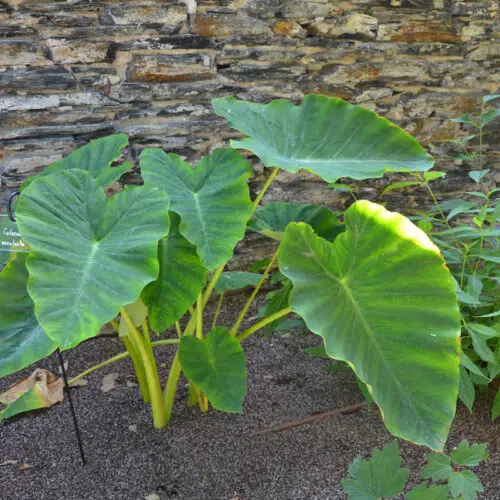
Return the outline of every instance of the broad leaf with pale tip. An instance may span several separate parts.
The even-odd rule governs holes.
[[[276,100],[266,105],[237,100],[231,96],[212,100],[216,113],[226,118],[231,126],[246,135],[244,139],[230,142],[232,147],[250,150],[259,157],[266,167],[279,167],[292,173],[302,169],[312,172],[328,182],[336,182],[341,176],[359,180],[382,177],[385,171],[426,171],[433,167],[433,159],[414,138],[386,119],[369,110],[348,103],[340,99],[317,95],[306,95],[299,107],[287,100]]]
[[[242,403],[246,393],[246,369],[244,352],[239,342],[232,336],[227,328],[217,327],[210,331],[205,339],[201,340],[193,336],[183,336],[179,348],[179,357],[184,375],[206,395],[214,408],[223,411],[237,413],[242,412]]]
[[[163,190],[143,187],[124,191],[109,199],[93,177],[83,170],[68,170],[37,179],[21,192],[16,211],[20,231],[31,249],[26,264],[30,275],[28,290],[35,303],[35,314],[45,333],[65,349],[75,346],[80,342],[97,334],[101,326],[116,317],[121,307],[132,302],[138,297],[145,285],[157,277],[159,268],[157,257],[157,242],[169,232],[168,200]]]
[[[0,377],[14,373],[37,361],[50,355],[57,347],[56,342],[47,336],[38,322],[34,313],[34,303],[27,291],[28,273],[25,264],[27,253],[14,253],[7,265],[0,274]]]
[[[119,159],[122,149],[128,145],[128,138],[126,134],[121,133],[94,140],[82,147],[74,151],[64,158],[50,165],[37,175],[29,178],[25,181],[22,187],[23,189],[29,185],[33,180],[61,171],[75,169],[84,170],[90,173],[101,187],[106,187],[119,178],[127,171],[133,167],[130,163],[126,163],[113,167],[110,165],[115,161]]]
[[[145,149],[140,158],[141,170],[146,186],[161,187],[168,195],[171,205],[171,209],[181,217],[180,232],[189,241],[197,246],[202,263],[207,269],[214,270],[231,258],[236,243],[244,237],[246,225],[253,209],[246,180],[253,174],[250,164],[235,151],[230,149],[217,149],[210,155],[203,158],[194,169],[175,154],[167,154],[159,149]]]
[[[381,206],[367,201],[360,201],[352,205],[345,213],[346,231],[338,236],[333,244],[315,234],[309,225],[292,223],[288,226],[278,254],[280,270],[294,283],[289,302],[292,310],[302,316],[310,330],[323,337],[327,353],[333,358],[350,362],[358,376],[367,386],[381,411],[387,428],[395,435],[440,451],[444,446],[455,411],[458,390],[460,318],[453,282],[438,249],[425,234],[402,215],[389,212]]]

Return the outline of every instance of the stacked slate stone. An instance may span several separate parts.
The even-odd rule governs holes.
[[[318,93],[341,98],[377,111],[415,135],[436,156],[438,168],[449,174],[434,185],[443,198],[468,188],[467,165],[452,158],[459,151],[449,140],[469,134],[457,123],[445,121],[464,113],[478,113],[482,95],[498,92],[500,55],[498,1],[409,0],[176,0],[73,0],[50,2],[39,0],[0,0],[0,201],[29,176],[94,138],[118,132],[129,134],[131,145],[126,154],[134,163],[143,148],[159,146],[193,161],[238,135],[211,111],[210,99],[227,95],[263,103],[282,96],[298,102],[306,93]],[[281,173],[265,200],[305,201],[343,208],[342,195],[306,173],[297,176]],[[425,192],[416,190],[405,193],[393,191],[386,198],[390,206],[410,212],[424,203]],[[486,166],[498,169],[498,133],[486,136]],[[384,179],[366,185],[358,195],[375,200],[389,180]],[[257,191],[263,180],[262,168],[255,161],[256,175],[251,188]],[[125,181],[138,182],[137,174],[131,173]]]

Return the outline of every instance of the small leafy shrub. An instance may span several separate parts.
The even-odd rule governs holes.
[[[465,500],[476,500],[478,492],[482,492],[483,488],[476,474],[469,469],[488,459],[486,444],[476,444],[470,445],[464,440],[449,454],[427,454],[427,464],[423,467],[422,474],[423,481],[415,488],[405,494],[406,500],[446,500],[454,498]],[[359,456],[352,462],[349,468],[349,478],[342,480],[343,487],[350,500],[374,500],[394,498],[403,493],[408,479],[408,468],[401,468],[402,460],[396,439],[382,450],[375,448],[370,459],[366,460]]]
[[[243,340],[294,312],[316,334],[323,338],[327,356],[349,363],[383,414],[385,424],[392,434],[441,451],[455,413],[459,378],[460,322],[455,285],[438,248],[423,231],[405,217],[369,201],[357,201],[339,218],[325,207],[287,203],[259,206],[263,196],[281,169],[294,172],[304,169],[331,183],[346,177],[359,181],[383,176],[386,171],[408,171],[428,174],[435,162],[411,136],[375,113],[333,98],[310,94],[298,107],[283,99],[262,106],[228,97],[213,100],[215,111],[245,136],[226,149],[216,149],[194,168],[179,157],[159,149],[144,149],[139,160],[144,186],[127,188],[108,198],[103,190],[131,166],[111,166],[128,140],[122,133],[94,141],[25,182],[16,207],[19,231],[29,246],[29,255],[14,254],[0,276],[0,377],[13,373],[50,354],[58,347],[67,350],[96,335],[104,324],[110,323],[119,334],[127,351],[97,366],[103,366],[129,355],[134,365],[144,402],[151,403],[154,425],[160,428],[168,425],[181,372],[190,382],[188,405],[240,413],[246,392],[246,370]],[[278,250],[263,268],[237,273],[224,272],[227,263],[247,230],[260,233],[278,242]],[[233,325],[219,323],[224,291],[248,286],[254,288]],[[254,170],[236,150],[247,149],[272,169],[258,197],[251,201],[247,182]],[[257,322],[243,329],[243,321],[256,295],[278,264],[279,274],[272,276],[278,288],[261,310]],[[153,350],[168,345],[175,352],[165,384],[160,383]],[[204,312],[211,296],[220,296],[215,317],[209,323]],[[30,393],[17,401],[16,412],[33,407]],[[13,414],[12,406],[5,407],[0,418]],[[164,337],[154,341],[150,332]]]
[[[473,168],[467,173],[477,186],[477,190],[464,193],[464,198],[447,200],[439,205],[430,185],[431,181],[445,175],[440,172],[415,173],[412,181],[394,184],[386,188],[385,192],[410,185],[420,185],[426,187],[435,205],[427,212],[411,218],[425,231],[440,248],[453,277],[461,312],[461,344],[459,398],[471,412],[475,397],[474,385],[485,391],[491,383],[498,382],[500,372],[500,188],[491,189],[487,187],[493,172],[483,168],[483,137],[488,131],[487,125],[500,115],[500,109],[487,109],[488,104],[499,98],[499,95],[489,95],[482,98],[481,116],[476,120],[466,115],[451,120],[473,129],[475,133],[464,138],[451,141],[459,145],[461,152],[456,158],[467,161]],[[500,416],[500,385],[492,409],[492,420]],[[473,140],[478,141],[475,146],[470,145]]]

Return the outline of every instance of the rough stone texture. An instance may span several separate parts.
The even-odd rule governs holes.
[[[479,112],[481,95],[498,92],[500,55],[498,1],[411,0],[166,0],[71,0],[52,2],[33,0],[0,0],[0,206],[9,191],[20,185],[23,179],[96,137],[119,131],[128,133],[132,142],[127,154],[134,162],[144,147],[158,146],[194,161],[238,135],[211,112],[210,98],[229,95],[262,103],[281,96],[299,102],[304,94],[314,92],[339,97],[379,112],[415,135],[436,158],[438,168],[448,172],[446,179],[435,182],[435,189],[443,198],[473,187],[466,176],[472,165],[452,158],[458,148],[448,140],[469,134],[458,124],[445,121],[466,112],[472,114]],[[263,201],[274,199],[317,202],[342,209],[348,201],[310,174],[294,176],[282,172]],[[382,201],[411,213],[428,201],[423,191],[392,192],[382,200],[379,196],[389,177],[358,187],[358,196]],[[485,139],[485,166],[498,170],[498,132],[493,131]],[[256,176],[250,187],[256,193],[265,179],[265,171],[255,162]],[[137,169],[125,181],[137,182]]]

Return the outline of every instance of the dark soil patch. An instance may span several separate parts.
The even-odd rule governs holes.
[[[150,409],[141,403],[138,387],[128,387],[134,378],[130,360],[123,360],[89,376],[87,387],[72,390],[89,465],[81,466],[67,401],[50,409],[18,417],[0,426],[0,461],[17,460],[17,465],[0,466],[0,498],[5,500],[142,499],[155,492],[160,499],[295,499],[345,499],[340,480],[345,477],[349,464],[357,454],[368,455],[373,446],[383,446],[393,439],[385,429],[377,409],[364,409],[356,413],[331,418],[278,433],[252,435],[263,427],[362,402],[354,377],[348,373],[329,374],[324,371],[329,361],[315,358],[303,352],[304,348],[321,343],[319,337],[294,331],[289,338],[275,334],[268,340],[257,334],[245,342],[249,380],[249,386],[243,415],[229,415],[212,410],[205,416],[185,406],[186,385],[179,391],[173,420],[167,429],[157,430],[152,427]],[[474,442],[489,442],[490,461],[476,470],[486,490],[480,499],[499,500],[500,442],[498,427],[489,418],[493,394],[479,394],[473,417],[460,405],[449,441],[449,447],[456,446],[462,438]],[[65,354],[71,376],[123,350],[117,338],[96,338]],[[415,472],[425,461],[425,449],[400,441],[404,464]],[[100,389],[103,376],[114,371],[120,374],[116,388],[105,394]],[[162,347],[157,350],[159,364],[166,367],[172,354],[172,347]],[[57,360],[54,356],[39,364],[57,373]],[[19,378],[18,374],[2,381],[2,386]],[[23,463],[32,467],[25,470],[18,470]]]

